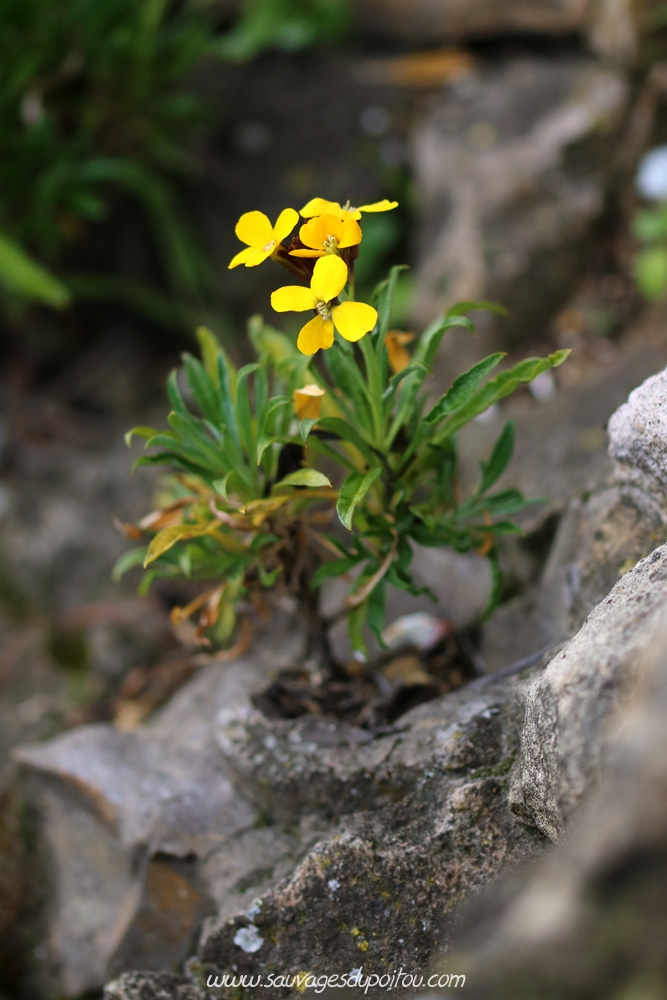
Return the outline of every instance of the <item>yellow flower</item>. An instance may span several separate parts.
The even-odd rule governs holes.
[[[398,203],[385,200],[368,205],[364,205],[357,208],[351,206],[349,200],[343,207],[338,203],[319,198],[313,198],[300,210],[300,214],[305,218],[326,214],[334,215],[343,220],[350,218],[356,220],[360,219],[363,212],[369,213],[384,212],[397,207]]]
[[[334,327],[347,341],[356,342],[374,327],[378,316],[377,311],[369,305],[352,301],[334,304],[335,300],[346,284],[347,278],[347,265],[338,255],[325,255],[315,262],[310,288],[299,286],[285,286],[275,291],[271,297],[271,305],[277,312],[315,310],[318,314],[301,329],[297,342],[298,350],[307,355],[312,355],[320,349],[329,349],[334,343]]]
[[[296,417],[300,420],[305,418],[316,419],[320,418],[321,408],[321,397],[325,394],[325,390],[315,384],[308,384],[300,389],[293,390],[293,400]]]
[[[385,343],[388,355],[389,366],[394,374],[397,374],[410,364],[411,357],[404,345],[414,340],[416,336],[414,333],[406,333],[398,331],[391,331],[386,334]]]
[[[351,217],[344,220],[334,215],[326,214],[313,218],[301,227],[299,237],[301,241],[308,249],[299,249],[290,251],[290,256],[309,257],[321,257],[327,254],[336,254],[339,250],[359,244],[362,238],[362,232],[358,223]]]
[[[246,267],[257,266],[273,254],[275,250],[293,229],[299,217],[297,212],[291,208],[287,208],[280,213],[275,226],[271,225],[269,218],[263,213],[258,211],[253,211],[243,214],[236,225],[235,232],[238,238],[244,243],[248,244],[247,248],[239,252],[228,265],[230,269],[244,263]]]

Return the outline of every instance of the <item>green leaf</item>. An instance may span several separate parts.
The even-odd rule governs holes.
[[[454,327],[463,327],[474,333],[474,325],[466,316],[448,315],[435,320],[420,337],[414,353],[414,359],[422,361],[430,371],[440,344],[446,331]]]
[[[326,352],[325,361],[331,377],[331,383],[343,392],[339,402],[348,414],[350,409],[346,404],[348,399],[354,403],[354,417],[365,427],[372,428],[373,421],[367,386],[362,376],[357,362],[353,353],[335,349]]]
[[[321,429],[330,431],[336,434],[343,439],[354,445],[367,461],[374,466],[377,462],[377,457],[373,451],[372,447],[350,423],[338,417],[325,417],[320,419],[318,423]]]
[[[504,317],[510,317],[509,310],[501,305],[490,301],[480,300],[472,300],[455,303],[447,312],[446,316],[461,316],[474,311],[484,311],[491,312]]]
[[[513,421],[509,421],[505,426],[496,443],[488,462],[481,461],[482,475],[478,493],[483,494],[498,480],[507,467],[513,454],[515,433]]]
[[[526,499],[518,489],[505,489],[489,496],[472,496],[458,507],[457,514],[459,521],[469,520],[480,516],[485,513],[493,518],[507,517],[523,509],[527,506],[545,502],[543,499]]]
[[[467,404],[455,412],[435,437],[435,443],[439,443],[477,416],[484,412],[494,403],[512,393],[520,384],[530,382],[540,374],[563,363],[570,353],[569,349],[555,352],[545,358],[529,358],[522,361],[512,368],[499,374],[479,389]]]
[[[493,548],[487,557],[491,572],[491,588],[487,604],[483,613],[483,620],[486,620],[492,613],[501,601],[504,590],[504,576],[496,553]]]
[[[386,583],[384,577],[376,585],[371,592],[368,598],[367,621],[370,628],[381,648],[386,649],[387,646],[382,636],[385,620]]]
[[[178,383],[178,372],[175,368],[171,372],[167,380],[167,391],[172,410],[185,416],[189,416],[190,412],[187,407],[183,399]]]
[[[118,559],[113,568],[112,573],[112,579],[117,583],[125,573],[130,569],[136,566],[142,566],[146,555],[147,547],[143,546],[141,547],[132,549],[126,552]]]
[[[464,406],[473,396],[485,378],[500,362],[506,355],[502,353],[496,353],[484,359],[455,379],[450,388],[440,399],[424,419],[424,424],[431,427],[439,423],[448,415]]]
[[[33,260],[17,243],[0,234],[0,282],[9,290],[25,299],[35,301],[59,309],[64,308],[70,304],[71,298],[69,290],[47,271]]]
[[[316,470],[309,468],[304,468],[288,475],[274,485],[274,491],[280,487],[291,486],[299,486],[315,488],[324,487],[331,487],[331,482],[324,474]]]
[[[134,437],[140,437],[146,440],[158,433],[156,429],[146,426],[136,426],[124,434],[124,441],[128,448],[131,447],[131,444]]]
[[[219,379],[217,359],[221,346],[215,335],[206,327],[201,326],[196,329],[196,336],[200,346],[200,349],[206,371],[215,385],[219,386],[218,377]]]
[[[342,576],[347,573],[362,560],[362,556],[353,556],[346,558],[332,559],[318,567],[313,575],[311,583],[312,587],[317,587],[325,579]]]
[[[363,626],[365,622],[367,611],[368,599],[367,599],[351,611],[348,616],[348,634],[351,646],[356,658],[364,662],[367,660],[367,648],[363,633]]]
[[[341,522],[348,530],[352,531],[352,517],[357,506],[364,498],[381,473],[381,467],[375,466],[365,473],[355,472],[350,474],[341,485],[337,507],[337,512]]]
[[[299,423],[299,433],[303,441],[306,441],[313,427],[317,422],[317,418],[302,418]]]
[[[373,300],[376,304],[378,311],[379,317],[377,326],[379,334],[379,338],[382,343],[389,328],[397,281],[400,272],[407,269],[407,265],[396,265],[391,268],[387,279],[378,285],[373,296]]]
[[[261,315],[255,315],[248,320],[248,332],[249,338],[258,356],[263,357],[268,357],[276,368],[283,362],[291,358],[303,357],[298,350],[294,341],[282,333],[265,324]]]
[[[186,523],[166,528],[157,533],[151,541],[146,551],[143,565],[146,567],[181,540],[199,537],[209,534],[218,527],[214,521],[203,525],[191,524]]]
[[[422,377],[421,382],[429,371],[428,367],[422,362],[417,361],[411,363],[390,378],[387,386],[382,395],[381,399],[383,403],[390,401],[394,396],[400,383],[407,377],[415,372],[419,372]]]
[[[212,441],[202,421],[190,415],[186,416],[172,411],[168,416],[168,422],[182,443],[184,448],[188,448],[185,456],[193,459],[198,455],[207,467],[221,473],[225,471],[225,464],[222,458],[222,453],[218,443]],[[148,439],[147,448],[159,442],[154,439]]]
[[[255,451],[255,427],[250,402],[248,387],[248,380],[250,375],[256,372],[259,367],[259,363],[252,363],[245,366],[238,372],[236,402],[235,406],[237,422],[244,447],[247,455],[252,455]]]
[[[209,375],[200,361],[187,353],[184,358],[187,381],[196,402],[203,416],[214,424],[219,425],[222,421],[223,417],[220,403],[219,388]]]
[[[211,484],[214,490],[227,501],[229,501],[228,491],[231,478],[234,474],[234,470],[230,470],[223,478],[214,480]]]

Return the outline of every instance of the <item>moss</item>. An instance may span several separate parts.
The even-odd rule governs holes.
[[[497,764],[484,766],[472,771],[469,777],[473,780],[480,780],[488,778],[502,778],[508,775],[516,758],[516,754],[512,754],[501,759]]]

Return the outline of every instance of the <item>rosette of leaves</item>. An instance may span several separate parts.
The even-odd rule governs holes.
[[[530,503],[517,489],[495,487],[512,458],[514,427],[508,422],[481,468],[478,483],[468,496],[461,496],[457,457],[457,431],[521,385],[563,362],[569,351],[558,351],[544,358],[529,358],[495,373],[505,354],[493,353],[456,378],[435,401],[425,384],[441,341],[450,327],[474,328],[466,313],[482,308],[504,311],[490,303],[461,302],[419,336],[409,364],[394,375],[390,368],[386,341],[399,268],[395,268],[373,297],[379,316],[376,329],[354,345],[337,336],[334,346],[314,359],[301,354],[291,338],[253,319],[249,335],[261,360],[237,372],[211,333],[199,331],[203,362],[186,355],[182,377],[189,394],[187,402],[174,372],[168,381],[171,406],[168,431],[134,428],[153,452],[138,459],[135,464],[169,464],[175,469],[168,498],[132,531],[148,532],[150,542],[121,559],[117,573],[141,562],[146,568],[144,590],[157,575],[210,581],[209,586],[175,617],[200,612],[198,635],[224,644],[231,640],[239,604],[258,605],[264,590],[290,585],[316,615],[319,586],[328,578],[343,577],[350,582],[344,609],[353,650],[366,657],[366,628],[382,643],[387,586],[417,594],[429,591],[415,583],[412,572],[413,544],[484,553],[491,562],[494,584],[490,607],[497,601],[502,584],[496,551],[497,537],[522,531],[511,518]],[[292,409],[292,392],[306,382],[317,382],[325,391],[321,416],[297,420]],[[325,621],[315,631],[325,634]]]
[[[126,436],[128,446],[134,437],[143,438],[149,453],[138,458],[133,465],[167,465],[174,471],[165,484],[158,507],[135,525],[122,526],[130,538],[145,538],[147,543],[126,553],[114,568],[117,579],[132,566],[141,565],[146,569],[140,589],[144,593],[156,578],[205,581],[207,585],[186,607],[173,609],[172,618],[176,623],[198,615],[195,639],[208,644],[227,645],[234,635],[239,607],[262,609],[264,592],[282,584],[303,593],[305,577],[313,572],[315,524],[332,516],[336,495],[326,474],[303,465],[303,445],[294,446],[289,427],[293,424],[292,393],[301,384],[309,359],[301,355],[262,360],[237,370],[212,333],[201,327],[197,332],[203,360],[185,354],[182,372],[171,372],[167,386],[171,409],[166,430],[135,426]],[[246,615],[239,643],[247,644],[250,618]]]

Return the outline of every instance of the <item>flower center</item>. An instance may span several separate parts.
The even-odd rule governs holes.
[[[277,240],[273,239],[266,244],[263,249],[264,253],[269,253],[273,250],[276,245]]]
[[[331,315],[331,308],[329,304],[325,302],[319,301],[316,307],[317,311],[322,319],[326,320],[330,319]]]
[[[324,248],[327,254],[332,254],[337,253],[338,240],[336,236],[328,234],[324,241]]]

